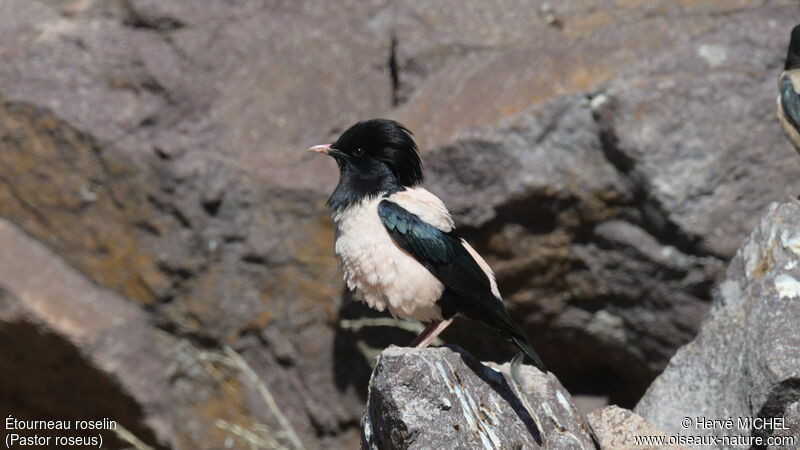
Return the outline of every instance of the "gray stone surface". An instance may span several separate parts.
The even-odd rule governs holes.
[[[569,394],[551,373],[546,374],[531,366],[520,366],[515,382],[510,364],[486,366],[460,349],[442,348],[415,349],[391,347],[381,353],[370,382],[370,393],[365,414],[362,420],[363,433],[362,448],[376,449],[467,448],[519,448],[586,449],[594,447],[586,424],[575,407]]]
[[[635,65],[615,79],[603,93],[603,101],[598,100],[597,114],[607,140],[613,143],[613,159],[644,191],[643,204],[657,215],[651,218],[655,231],[672,237],[676,244],[695,253],[731,258],[743,237],[751,230],[765,205],[764,199],[775,201],[798,192],[796,177],[797,159],[791,152],[775,118],[776,71],[763,69],[780,63],[781,57],[768,49],[780,49],[786,45],[786,31],[794,22],[785,22],[778,8],[758,8],[748,14],[731,16],[701,38],[678,46],[642,64]]]
[[[107,443],[103,448],[128,448],[139,441],[154,448],[219,449],[215,442],[228,442],[228,447],[245,448],[249,447],[274,448],[292,443],[293,426],[286,426],[284,413],[269,406],[277,380],[260,378],[267,371],[252,351],[246,350],[241,354],[229,347],[213,348],[198,346],[189,339],[174,336],[154,326],[143,311],[114,292],[98,287],[48,249],[5,220],[0,219],[0,312],[0,376],[4,381],[0,396],[0,413],[19,419],[62,420],[109,418],[130,433],[104,433]]]
[[[139,439],[149,445],[177,445],[176,418],[182,408],[176,405],[193,401],[191,396],[175,396],[170,389],[167,368],[174,364],[176,369],[183,362],[175,341],[148,324],[144,313],[112,292],[97,287],[47,249],[4,220],[0,220],[0,268],[0,332],[3,341],[0,371],[5,384],[0,397],[0,407],[4,417],[10,414],[19,418],[60,420],[74,418],[107,417],[117,421]],[[111,448],[122,443],[112,434]]]
[[[638,404],[635,411],[656,426],[671,434],[719,436],[767,436],[771,431],[753,430],[736,426],[737,418],[784,417],[788,406],[800,399],[800,357],[800,335],[795,332],[800,314],[800,202],[792,201],[772,204],[753,232],[743,243],[730,265],[725,279],[720,285],[709,315],[704,322],[697,337],[679,350],[666,369],[654,382]],[[726,420],[731,417],[734,422],[733,428],[696,426],[697,418]],[[680,421],[685,417],[692,418],[690,429],[683,428]]]
[[[767,448],[771,450],[786,449],[790,449],[794,450],[800,447],[800,402],[794,402],[785,409],[783,416],[785,419],[782,429],[775,430],[773,434],[775,440]]]
[[[608,406],[588,414],[587,419],[597,438],[600,449],[617,450],[631,450],[635,449],[650,450],[686,450],[688,447],[676,445],[644,444],[636,441],[636,436],[645,438],[652,437],[656,439],[659,437],[668,438],[667,434],[653,426],[640,416],[629,410],[614,406]]]
[[[0,214],[88,279],[136,309],[171,342],[186,342],[224,359],[222,348],[233,347],[275,394],[275,400],[307,446],[353,447],[357,442],[372,354],[388,345],[408,343],[412,333],[385,326],[340,327],[365,313],[348,302],[331,249],[332,233],[323,203],[337,176],[334,163],[302,153],[309,145],[326,141],[354,120],[383,114],[403,120],[417,133],[430,172],[428,186],[451,206],[462,230],[498,271],[500,289],[549,364],[574,391],[632,404],[677,348],[694,336],[725,262],[765,205],[799,189],[794,156],[773,118],[774,82],[797,9],[795,0],[734,0],[629,2],[582,0],[543,3],[531,0],[433,2],[208,0],[200,7],[192,0],[7,0],[0,3]],[[208,395],[196,408],[182,411],[193,430],[215,430],[206,441],[209,448],[221,448],[228,434],[214,424],[223,408],[244,412],[230,423],[261,424],[260,406],[232,407],[225,393],[253,390],[245,384],[232,383],[224,391],[195,387]],[[484,359],[506,360],[514,349],[464,320],[443,336]],[[193,377],[169,377],[169,389],[193,390]],[[51,317],[38,326],[57,329],[58,321]]]

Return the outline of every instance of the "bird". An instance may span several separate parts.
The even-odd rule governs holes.
[[[492,270],[483,258],[457,232],[452,217],[442,201],[423,187],[423,166],[414,137],[407,127],[393,120],[379,118],[357,122],[341,134],[334,143],[312,146],[308,151],[331,156],[338,165],[340,179],[326,203],[335,226],[334,251],[339,260],[347,287],[354,292],[356,299],[379,311],[388,310],[393,316],[430,323],[410,345],[426,348],[458,315],[478,321],[518,347],[541,370],[546,372],[543,362],[531,346],[527,335],[512,319],[505,307]]]
[[[777,115],[784,131],[796,150],[800,153],[800,95],[797,91],[800,87],[800,24],[793,28],[784,68],[778,79]]]

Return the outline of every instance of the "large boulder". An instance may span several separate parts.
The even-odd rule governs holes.
[[[589,427],[575,407],[569,394],[551,372],[546,374],[531,366],[485,365],[461,350],[444,347],[423,349],[390,347],[381,353],[370,382],[370,395],[362,422],[363,432],[362,448],[376,449],[467,448],[514,448],[585,449],[594,447]]]
[[[116,421],[134,437],[148,445],[173,445],[177,443],[175,416],[177,399],[170,394],[167,368],[176,348],[174,341],[148,324],[145,313],[111,292],[98,288],[46,248],[4,220],[0,219],[0,268],[0,340],[0,377],[4,380],[0,398],[0,414],[22,420],[92,420],[105,417]],[[109,448],[123,448],[121,437],[108,430],[103,438]]]
[[[147,448],[189,448],[194,449],[247,448],[253,445],[300,447],[298,431],[286,417],[291,411],[277,407],[272,392],[279,394],[286,380],[276,377],[281,371],[269,367],[259,353],[247,348],[237,351],[228,346],[211,347],[166,332],[153,325],[146,313],[115,293],[97,286],[40,243],[32,239],[15,226],[0,218],[0,317],[0,378],[4,379],[0,399],[0,414],[20,420],[93,420],[104,418],[116,421],[119,428],[104,433],[105,448]],[[264,373],[273,373],[271,378],[262,378]],[[76,429],[72,436],[82,436]]]
[[[688,450],[685,446],[674,444],[669,444],[670,438],[667,434],[652,425],[640,416],[629,410],[612,405],[593,411],[588,415],[587,419],[595,434],[601,449],[618,450],[631,450],[635,449],[648,450]]]
[[[755,10],[748,14],[732,15],[703,37],[670,49],[642,64],[636,64],[612,82],[596,101],[596,112],[613,162],[635,182],[641,191],[642,208],[649,212],[648,223],[652,233],[671,242],[683,251],[699,255],[712,255],[727,259],[733,256],[741,240],[755,225],[768,201],[776,201],[800,191],[796,176],[798,162],[775,117],[776,77],[782,66],[782,50],[795,19],[778,16],[787,8],[774,7]]]
[[[768,438],[773,432],[772,424],[766,428],[741,421],[765,419],[781,428],[796,427],[796,403],[800,398],[800,335],[796,331],[800,315],[800,202],[794,200],[784,203],[771,205],[750,236],[744,241],[732,262],[713,302],[711,310],[696,338],[678,351],[664,372],[657,378],[636,407],[636,412],[671,435],[705,436],[715,439]],[[717,425],[714,421],[732,420],[732,426]],[[764,448],[768,441],[753,444]],[[718,440],[718,445],[728,446]]]

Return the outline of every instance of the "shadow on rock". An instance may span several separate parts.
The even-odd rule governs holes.
[[[449,345],[446,347],[458,353],[465,366],[469,367],[474,373],[506,401],[511,408],[515,411],[519,419],[527,428],[530,434],[539,446],[542,444],[542,436],[536,420],[532,417],[529,410],[520,399],[518,390],[511,386],[505,377],[498,377],[498,372],[486,366],[458,346]],[[513,365],[511,370],[514,370]]]
[[[0,325],[0,339],[4,343],[0,348],[0,377],[3,381],[3,388],[0,392],[0,416],[23,420],[45,420],[68,421],[72,423],[70,431],[62,430],[28,430],[16,432],[24,436],[40,435],[54,437],[59,436],[86,437],[97,436],[97,431],[81,431],[73,425],[76,420],[95,420],[109,419],[124,427],[140,440],[156,448],[160,448],[152,431],[143,421],[145,416],[139,404],[114,381],[84,358],[76,347],[60,336],[43,330],[32,323],[21,320]],[[103,447],[113,449],[129,448],[128,444],[122,441],[114,431],[102,431]]]

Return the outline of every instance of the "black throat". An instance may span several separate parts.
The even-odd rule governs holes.
[[[388,167],[381,165],[381,169],[374,171],[367,176],[358,172],[348,165],[340,163],[340,177],[337,185],[327,202],[327,206],[332,214],[336,214],[368,198],[372,198],[382,195],[387,195],[405,190],[404,186],[400,183]]]
[[[792,70],[800,68],[800,58],[790,47],[786,60],[784,70]]]

